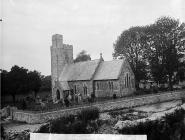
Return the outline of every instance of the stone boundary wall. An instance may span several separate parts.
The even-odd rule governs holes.
[[[99,103],[90,105],[86,105],[86,106],[68,109],[65,109],[56,111],[40,113],[28,113],[18,110],[14,111],[12,116],[13,120],[30,123],[43,123],[48,121],[49,120],[61,117],[67,115],[71,114],[75,114],[85,108],[92,106],[98,107],[101,113],[102,112],[109,111],[113,110],[130,108],[144,105],[151,104],[168,101],[173,100],[178,100],[184,98],[185,100],[185,91],[177,91],[179,92],[174,92],[162,93],[154,95],[139,96],[127,99],[122,98],[124,99],[117,101],[112,101],[103,103]]]

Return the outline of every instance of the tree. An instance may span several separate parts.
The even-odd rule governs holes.
[[[7,95],[7,94],[11,95],[13,99],[13,103],[15,103],[15,96],[18,94],[26,94],[30,92],[30,91],[34,91],[36,95],[39,89],[41,84],[40,73],[39,73],[36,71],[27,71],[29,70],[22,67],[20,67],[16,65],[14,66],[13,66],[9,72],[5,71],[6,70],[1,70],[2,80],[2,95]]]
[[[136,87],[138,87],[138,85],[139,81],[147,78],[147,60],[146,56],[147,50],[146,40],[145,29],[146,28],[137,26],[138,27],[131,27],[130,29],[123,31],[121,35],[119,36],[114,45],[114,50],[113,57],[116,58],[122,59],[122,58],[126,57],[130,64],[133,71],[135,75],[136,81]]]
[[[85,61],[91,60],[91,58],[89,54],[86,54],[88,53],[84,50],[82,50],[77,56],[75,60],[74,59],[75,64],[76,62]]]
[[[10,93],[10,88],[8,88],[8,86],[6,84],[8,84],[9,85],[9,80],[8,80],[9,78],[8,78],[8,72],[6,70],[1,70],[1,93],[2,93],[2,97],[3,95],[6,95],[6,92],[8,94]],[[7,83],[5,84],[5,83]]]
[[[29,90],[34,92],[35,97],[36,97],[39,90],[41,86],[41,74],[38,72],[34,70],[35,71],[32,71],[28,72],[28,76],[29,82],[28,80],[29,86]]]
[[[42,82],[41,81],[41,86],[40,90],[43,91],[51,91],[51,75],[47,76],[42,76],[41,80]]]
[[[10,94],[12,96],[13,100],[14,104],[15,102],[15,95],[22,93],[28,92],[27,82],[28,78],[27,80],[27,74],[28,70],[22,67],[21,68],[16,65],[12,67],[10,72],[4,72],[4,78],[2,80],[2,93],[3,95],[8,94]]]
[[[174,74],[174,72],[177,72],[179,65],[179,60],[182,56],[181,52],[185,51],[184,41],[181,40],[184,36],[184,24],[180,24],[179,21],[174,19],[170,17],[161,17],[153,24],[147,27],[146,31],[148,43],[150,48],[150,54],[148,54],[149,62],[151,67],[151,71],[154,78],[159,83],[168,81],[170,89],[171,91],[173,85],[172,78]]]

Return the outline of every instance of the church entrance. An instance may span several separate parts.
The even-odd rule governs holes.
[[[56,94],[57,100],[60,100],[60,92],[57,88]]]

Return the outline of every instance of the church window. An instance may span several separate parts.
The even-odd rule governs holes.
[[[127,89],[129,86],[129,74],[127,72]]]
[[[129,73],[126,73],[125,80],[125,88],[126,88],[130,87],[131,83],[131,81]]]
[[[125,89],[126,87],[126,78],[125,76],[124,83]]]
[[[60,91],[58,89],[56,92],[56,97],[58,101],[60,98]]]
[[[129,87],[131,87],[131,80],[129,75]]]
[[[83,88],[84,92],[84,95],[88,96],[87,95],[87,88],[84,84]]]
[[[98,82],[97,83],[97,88],[95,89],[99,90],[100,88],[100,86]]]
[[[108,85],[109,83],[109,89],[111,89],[111,82],[109,80]]]
[[[74,85],[74,94],[77,94],[77,87],[78,86]]]
[[[109,89],[112,90],[113,90],[113,82],[111,81],[107,82],[109,83]]]

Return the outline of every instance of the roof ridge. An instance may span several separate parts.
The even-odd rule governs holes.
[[[73,64],[86,63],[86,62],[97,61],[101,59],[95,59],[93,60],[81,61],[80,62],[72,63]],[[69,65],[71,65],[70,63]]]
[[[103,62],[107,62],[116,61],[124,61],[124,59],[112,59],[114,60],[105,61]]]

